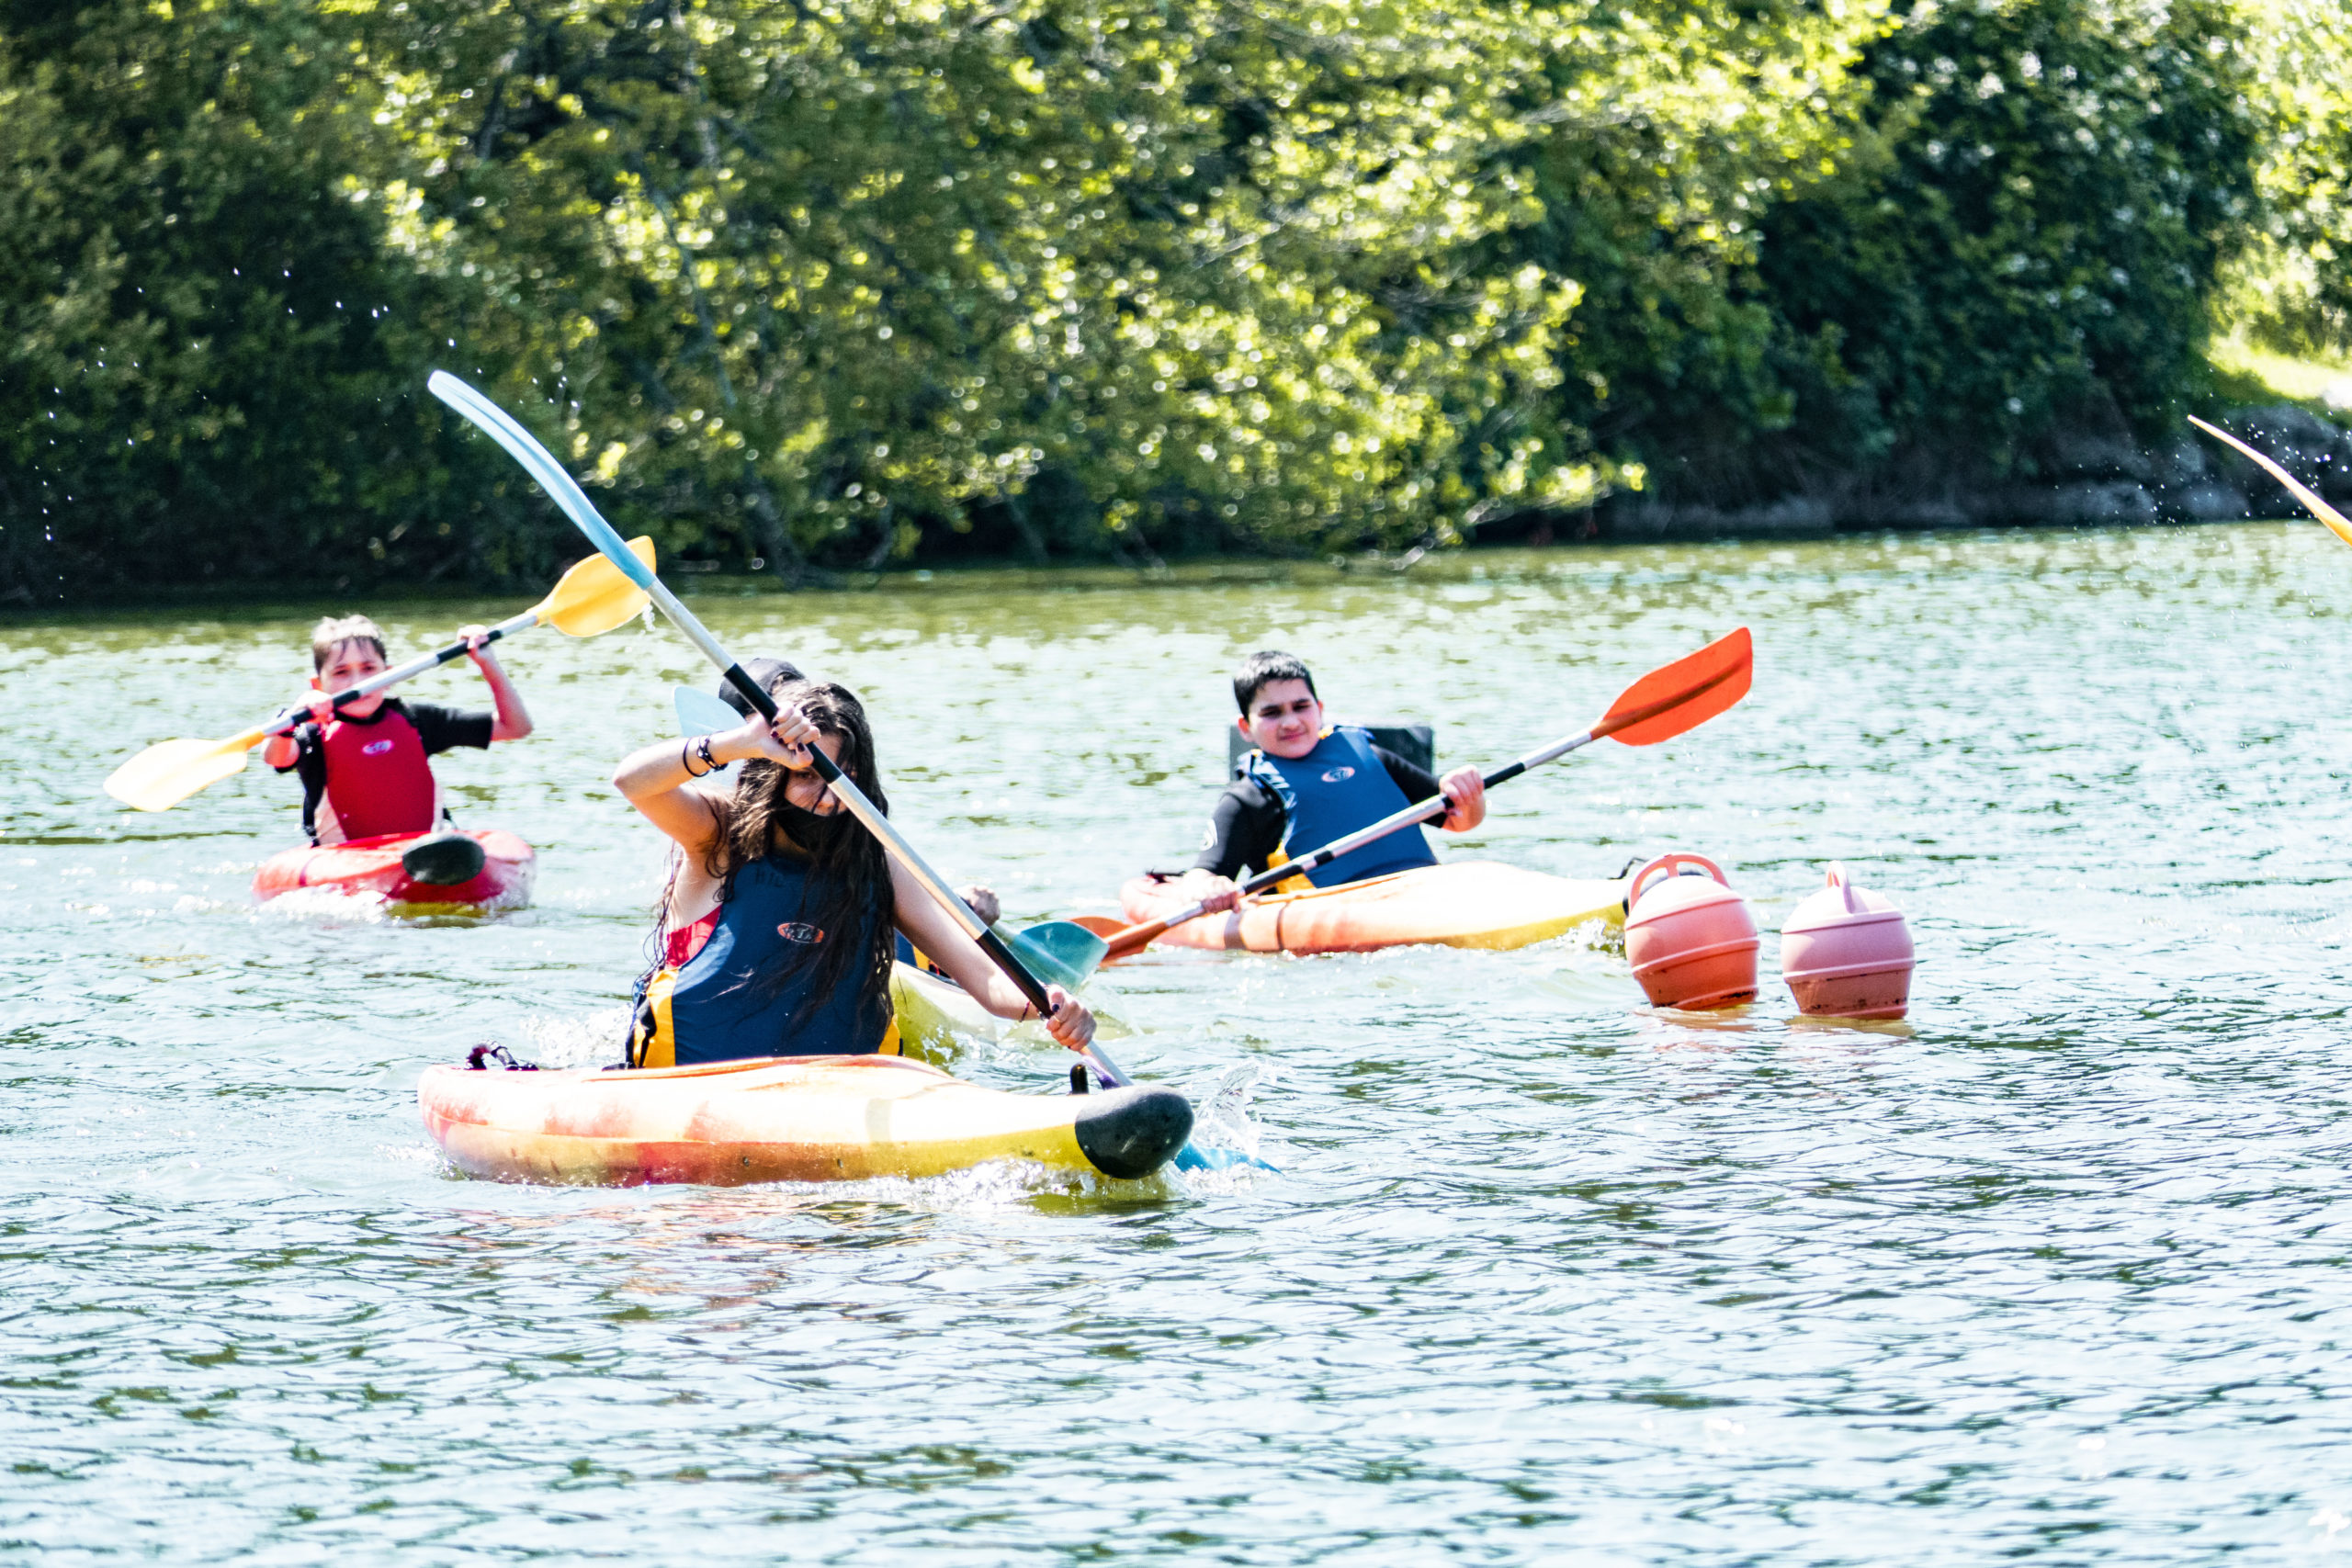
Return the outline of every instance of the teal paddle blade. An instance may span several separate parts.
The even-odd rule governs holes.
[[[1074,990],[1098,969],[1108,951],[1105,940],[1072,921],[1048,921],[1011,934],[1007,941],[1032,971],[1049,983]]]
[[[1181,1170],[1221,1170],[1240,1168],[1251,1168],[1281,1175],[1279,1168],[1239,1151],[1216,1147],[1203,1147],[1188,1142],[1171,1161]]]
[[[691,738],[721,733],[740,728],[746,721],[745,717],[715,694],[698,688],[681,685],[673,690],[673,702],[682,735]]]

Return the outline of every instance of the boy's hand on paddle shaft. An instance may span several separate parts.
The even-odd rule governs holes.
[[[485,674],[496,667],[495,654],[481,640],[488,635],[489,627],[480,625],[470,625],[458,628],[457,637],[466,643],[468,659]]]
[[[1449,807],[1442,825],[1446,830],[1459,832],[1474,829],[1482,823],[1486,815],[1485,788],[1482,773],[1475,766],[1465,766],[1445,775],[1441,782],[1441,791]]]
[[[994,925],[1000,918],[1001,911],[1000,900],[991,888],[982,885],[973,885],[956,890],[957,895],[985,925]]]
[[[1054,1010],[1047,1015],[1046,1025],[1050,1035],[1057,1043],[1073,1050],[1081,1049],[1090,1043],[1095,1032],[1095,1021],[1088,1010],[1059,986],[1047,987],[1047,995]]]
[[[305,694],[302,705],[307,706],[311,721],[322,728],[336,718],[331,694],[314,690]]]
[[[1179,890],[1202,905],[1204,913],[1219,913],[1232,910],[1237,905],[1240,896],[1238,886],[1232,879],[1195,867],[1180,879]]]

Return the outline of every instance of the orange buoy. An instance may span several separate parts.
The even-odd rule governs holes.
[[[1644,865],[1632,879],[1625,928],[1627,954],[1637,978],[1652,1004],[1696,1010],[1724,1008],[1751,1001],[1757,997],[1758,938],[1754,919],[1744,899],[1728,886],[1721,868],[1706,857],[1685,852],[1670,852]]]
[[[1915,949],[1902,912],[1884,897],[1849,884],[1843,863],[1829,865],[1825,887],[1800,902],[1783,927],[1781,954],[1784,976],[1802,1013],[1827,1017],[1900,1019],[1907,1012],[1909,981],[1916,964]]]

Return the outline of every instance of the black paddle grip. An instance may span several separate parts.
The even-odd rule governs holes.
[[[764,718],[773,724],[780,710],[770,694],[749,675],[739,663],[731,663],[724,672],[724,677]]]
[[[976,940],[980,947],[1022,992],[1041,1019],[1050,1015],[1054,1008],[1045,987],[995,931],[985,929]]]

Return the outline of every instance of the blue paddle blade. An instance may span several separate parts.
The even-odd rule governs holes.
[[[739,728],[746,722],[745,717],[715,694],[698,688],[679,685],[673,690],[673,702],[682,735],[691,738],[722,733]]]
[[[1101,964],[1109,948],[1103,939],[1072,921],[1049,921],[1009,934],[1008,942],[1032,971],[1047,982],[1073,991],[1091,976]]]
[[[1175,1156],[1172,1163],[1181,1170],[1204,1170],[1216,1171],[1242,1168],[1255,1168],[1280,1175],[1280,1168],[1238,1151],[1214,1147],[1204,1148],[1189,1143]]]

